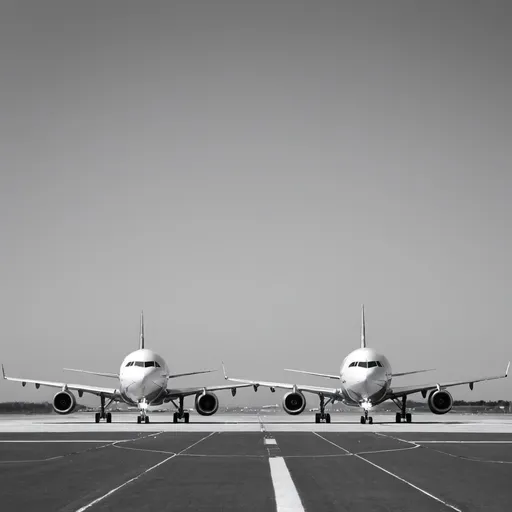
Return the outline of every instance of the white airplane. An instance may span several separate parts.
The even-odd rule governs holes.
[[[330,403],[341,402],[347,405],[361,407],[364,412],[360,419],[361,423],[374,423],[369,413],[371,408],[387,400],[392,400],[400,410],[396,415],[396,422],[399,423],[404,420],[409,423],[413,420],[411,413],[407,412],[406,404],[407,396],[411,394],[421,392],[424,399],[429,391],[428,404],[431,411],[435,414],[445,414],[451,410],[453,403],[452,395],[445,388],[468,384],[472,391],[475,382],[488,381],[507,377],[510,364],[509,362],[504,375],[485,377],[462,381],[398,387],[392,386],[392,378],[431,370],[420,370],[398,373],[393,373],[389,362],[385,356],[366,346],[364,306],[363,305],[361,323],[361,347],[349,354],[343,361],[338,375],[286,369],[294,372],[322,377],[339,381],[339,388],[318,387],[314,386],[229,378],[223,365],[225,379],[233,382],[253,384],[255,392],[259,386],[269,387],[272,392],[277,388],[291,390],[283,397],[283,408],[289,415],[297,415],[303,412],[306,406],[305,392],[317,394],[320,400],[320,412],[315,414],[315,423],[325,422],[330,423],[330,414],[325,412],[325,406]]]
[[[186,388],[168,388],[168,381],[174,378],[212,372],[217,370],[206,370],[176,374],[170,374],[168,367],[163,358],[144,346],[144,320],[141,312],[140,337],[139,349],[127,355],[122,363],[118,374],[70,369],[65,370],[78,372],[116,379],[118,383],[118,388],[89,386],[81,384],[72,384],[20,378],[7,377],[2,364],[3,379],[11,381],[21,382],[23,387],[28,383],[35,384],[36,390],[41,386],[47,386],[61,389],[53,398],[53,407],[56,413],[64,415],[73,412],[76,406],[76,399],[72,391],[76,391],[81,398],[85,392],[101,397],[101,411],[95,414],[96,423],[103,419],[110,424],[112,420],[112,414],[104,410],[113,402],[122,402],[138,408],[137,423],[149,423],[148,406],[154,406],[170,402],[177,408],[173,418],[174,424],[183,419],[185,423],[189,423],[189,412],[184,411],[184,398],[191,395],[195,395],[195,408],[200,415],[209,416],[217,412],[219,405],[218,397],[213,392],[230,389],[234,397],[238,388],[250,387],[250,384],[244,384],[213,386],[202,386]],[[110,401],[105,405],[106,400]]]

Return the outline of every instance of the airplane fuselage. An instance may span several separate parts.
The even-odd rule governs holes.
[[[379,403],[383,400],[391,385],[392,372],[390,364],[386,357],[371,348],[360,348],[350,353],[343,361],[340,370],[341,392],[345,404],[368,408]]]
[[[120,389],[120,394],[125,402],[132,405],[137,405],[144,401],[148,404],[158,403],[161,396],[166,392],[169,375],[169,370],[163,358],[151,350],[147,349],[139,349],[127,355],[121,365],[119,373]]]

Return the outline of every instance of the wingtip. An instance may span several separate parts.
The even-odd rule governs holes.
[[[506,371],[505,373],[505,377],[508,377],[509,370],[511,362],[509,361],[507,365]]]
[[[228,380],[227,372],[226,371],[224,362],[222,361],[221,363],[224,376],[225,380]]]
[[[2,368],[2,373],[3,379],[6,379],[6,375],[3,363],[1,366]]]

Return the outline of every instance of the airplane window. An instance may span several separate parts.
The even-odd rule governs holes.
[[[134,366],[143,367],[144,367],[144,362],[136,361],[138,362],[134,362]]]
[[[132,366],[133,364],[133,362],[132,361],[128,362],[125,366],[126,367]]]
[[[150,362],[145,362],[145,367],[154,367],[155,363],[152,361],[148,361]]]
[[[377,366],[382,367],[382,365],[380,361],[375,362],[377,363]]]
[[[358,365],[360,367],[368,368],[366,367],[368,367],[368,363],[366,362],[359,362]]]
[[[160,367],[159,363],[157,362],[155,362],[155,367]]]
[[[351,362],[349,365],[349,367],[352,367],[357,366],[357,362]]]
[[[372,368],[377,366],[377,362],[373,361],[369,362],[368,363],[368,368]]]

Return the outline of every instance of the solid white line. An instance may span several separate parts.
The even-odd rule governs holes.
[[[264,444],[267,445],[277,445],[277,441],[275,439],[271,438],[265,438],[264,440]]]
[[[489,440],[457,440],[420,440],[416,441],[411,441],[419,445],[424,444],[512,444],[512,439],[511,441]]]
[[[275,496],[277,512],[299,512],[304,511],[304,509],[297,491],[283,457],[270,457],[269,460],[271,475]]]
[[[358,455],[354,456],[368,463],[402,482],[417,490],[433,499],[449,508],[458,512],[462,512],[462,510],[450,504],[428,492],[395,474],[372,462],[365,458]]]
[[[99,444],[104,443],[112,443],[120,441],[118,440],[77,440],[73,439],[65,440],[58,439],[54,440],[48,439],[50,440],[0,440],[0,443],[95,443]],[[135,439],[130,439],[131,442]]]
[[[374,463],[367,459],[357,454],[353,453],[353,456],[373,466],[391,476],[406,484],[449,508],[458,512],[462,512],[461,510],[437,497],[421,488],[417,486],[397,475]],[[316,435],[327,442],[339,448],[347,453],[351,453],[351,452],[331,441],[325,438],[316,432],[312,432]]]
[[[76,512],[82,512],[88,509],[129,484],[137,480],[141,477],[167,462],[177,456],[186,451],[210,437],[216,433],[211,431],[211,433],[192,444],[180,452],[174,454],[144,471],[138,475],[130,479],[102,496],[98,498],[86,505],[77,510]]]

